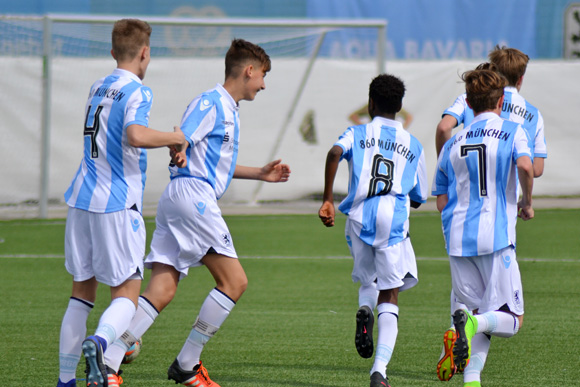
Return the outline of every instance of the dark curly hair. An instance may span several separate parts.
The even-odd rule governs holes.
[[[378,111],[388,114],[394,114],[401,110],[402,106],[402,100],[405,94],[405,86],[402,80],[395,76],[388,74],[381,74],[374,78],[371,83],[369,89],[369,98],[372,100]]]

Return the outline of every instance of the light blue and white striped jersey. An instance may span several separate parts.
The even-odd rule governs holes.
[[[448,202],[441,214],[444,236],[448,254],[454,256],[477,256],[491,253],[511,245],[515,245],[515,228],[517,217],[517,158],[524,156],[531,157],[528,134],[519,124],[502,119],[494,113],[486,112],[475,117],[471,124],[454,135],[444,146],[438,160],[432,190],[432,196],[448,194]]]
[[[504,87],[504,100],[500,117],[521,124],[528,133],[531,141],[530,146],[532,150],[534,157],[543,158],[547,158],[547,150],[544,129],[544,120],[539,110],[518,93],[517,88],[510,86]],[[466,94],[464,93],[458,97],[452,105],[444,111],[443,115],[450,115],[457,119],[458,125],[462,123],[466,127],[471,123],[474,117],[474,112],[468,105],[466,101]]]
[[[144,187],[146,179],[147,158],[145,149],[132,147],[128,144],[126,128],[133,124],[148,126],[149,117],[152,101],[151,89],[143,85],[141,79],[136,75],[123,69],[115,69],[112,74],[95,82],[91,87],[85,110],[84,139],[84,155],[79,168],[64,196],[67,204],[71,207],[98,213],[106,213],[118,211],[135,206],[139,212],[142,208]]]
[[[169,168],[172,179],[182,177],[191,177],[203,180],[213,187],[217,200],[225,193],[232,179],[236,165],[239,142],[239,124],[238,106],[228,92],[219,83],[215,88],[207,91],[195,98],[188,106],[181,121],[181,129],[191,145],[186,149],[187,165],[181,169],[172,164]]]
[[[361,228],[359,236],[364,242],[375,247],[384,247],[394,245],[407,237],[409,226],[410,199],[416,202],[424,203],[428,195],[427,177],[423,147],[418,140],[403,128],[400,122],[376,116],[369,124],[350,127],[346,130],[335,144],[343,148],[341,159],[347,159],[349,167],[349,178],[348,195],[339,206],[339,210],[348,216],[350,220],[356,222]]]

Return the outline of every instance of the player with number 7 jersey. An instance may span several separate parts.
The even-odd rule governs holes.
[[[448,194],[448,202],[441,214],[444,235],[448,254],[455,256],[477,256],[491,253],[511,245],[515,245],[515,228],[517,216],[517,183],[516,160],[523,155],[531,156],[528,134],[519,124],[502,119],[494,113],[486,112],[478,115],[471,124],[454,135],[444,146],[439,158],[432,191],[433,195]]]

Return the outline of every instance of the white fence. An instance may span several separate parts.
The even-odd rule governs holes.
[[[291,200],[322,191],[324,162],[328,150],[340,134],[350,125],[347,116],[367,101],[369,83],[376,74],[376,61],[319,60],[314,65],[313,71],[276,155],[291,165],[292,172],[291,181],[285,184],[263,184],[255,198],[259,200]],[[39,200],[41,129],[41,64],[38,58],[4,58],[0,59],[0,118],[0,204]],[[540,109],[544,117],[548,150],[544,176],[536,180],[534,190],[537,195],[580,195],[580,122],[577,118],[580,84],[580,62],[550,61],[535,61],[528,66],[521,93]],[[78,167],[82,154],[84,107],[89,87],[94,80],[107,74],[115,67],[112,59],[58,58],[53,63],[49,181],[49,197],[52,202],[63,201],[63,195]],[[459,77],[462,72],[477,66],[475,62],[436,62],[388,62],[387,71],[401,77],[406,82],[407,92],[403,106],[415,117],[409,129],[424,145],[430,178],[433,174],[436,160],[434,142],[435,128],[443,112],[464,89]],[[266,89],[252,102],[241,101],[241,133],[239,165],[262,165],[266,163],[285,117],[279,116],[291,103],[301,75],[308,64],[306,59],[276,59],[266,79]],[[172,126],[178,124],[187,105],[197,94],[223,81],[223,60],[209,59],[153,59],[144,82],[153,89],[154,97],[150,126],[162,130],[171,130]],[[148,176],[144,203],[156,203],[168,181],[166,150],[150,150]],[[251,201],[257,186],[253,181],[234,181],[222,200],[233,202]],[[312,144],[305,142],[299,132],[299,125],[308,110],[313,110],[318,143]],[[342,165],[335,188],[345,192],[347,185],[346,168]]]

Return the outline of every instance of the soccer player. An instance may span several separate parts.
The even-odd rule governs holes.
[[[505,119],[521,124],[529,134],[533,155],[534,177],[539,177],[543,174],[544,160],[547,156],[547,151],[544,130],[544,123],[542,115],[539,110],[519,94],[529,59],[527,55],[517,49],[497,46],[488,54],[490,62],[494,69],[502,74],[508,80],[508,84],[504,90],[505,97],[500,116]],[[452,129],[462,123],[466,126],[473,120],[474,114],[465,101],[465,94],[461,94],[455,101],[452,106],[445,110],[436,131],[436,148],[438,156],[444,143],[451,137]]]
[[[481,386],[480,375],[488,353],[491,336],[510,337],[516,334],[523,324],[524,302],[520,275],[515,253],[515,227],[517,216],[527,221],[535,216],[532,206],[533,168],[528,133],[521,125],[499,118],[504,101],[504,90],[507,80],[496,72],[488,70],[472,70],[461,76],[466,84],[466,101],[474,112],[474,121],[446,142],[439,156],[432,192],[437,198],[437,208],[441,213],[444,237],[450,262],[453,292],[461,303],[466,305],[467,310],[459,309],[452,315],[456,334],[448,339],[453,354],[445,365],[447,380],[453,376],[457,364],[466,364],[464,371],[464,387]],[[522,198],[518,203],[518,179],[522,190]]]
[[[199,358],[206,343],[216,333],[246,289],[247,277],[238,259],[231,236],[217,203],[228,187],[232,178],[263,180],[269,182],[286,182],[289,177],[291,168],[277,160],[259,168],[236,165],[240,130],[238,111],[240,100],[252,101],[258,92],[265,89],[264,77],[271,67],[270,58],[261,47],[241,39],[234,39],[225,57],[225,82],[195,98],[188,107],[183,117],[181,126],[189,143],[187,149],[174,155],[175,165],[170,166],[171,180],[159,201],[155,230],[151,244],[151,251],[145,261],[146,266],[152,269],[151,278],[146,290],[140,297],[138,310],[127,332],[106,353],[106,363],[117,372],[126,350],[148,330],[158,315],[174,297],[179,281],[187,275],[190,267],[205,265],[216,281],[216,287],[210,291],[201,308],[191,331],[181,351],[168,370],[168,378],[184,385],[200,387],[220,387],[212,381]]]
[[[346,229],[346,240],[354,260],[352,280],[361,284],[359,292],[359,308],[356,315],[355,345],[361,357],[371,357],[373,352],[372,330],[374,323],[373,310],[377,307],[378,339],[376,353],[370,379],[370,387],[388,386],[386,369],[394,348],[398,331],[398,293],[416,285],[418,281],[416,262],[408,231],[410,206],[416,208],[427,199],[426,171],[423,147],[418,140],[404,129],[401,123],[395,120],[395,115],[401,108],[405,90],[404,82],[392,75],[382,74],[372,80],[369,91],[369,111],[372,121],[368,124],[349,127],[329,151],[326,160],[323,202],[318,215],[325,226],[334,226],[335,212],[333,193],[333,186],[339,163],[343,158],[348,161],[350,176],[347,196],[338,207],[347,216]]]
[[[169,146],[179,147],[186,144],[184,135],[177,126],[173,132],[159,132],[148,127],[152,96],[151,89],[142,84],[150,59],[149,42],[152,28],[145,22],[134,19],[125,19],[115,22],[112,33],[112,54],[118,67],[109,75],[95,82],[91,87],[85,112],[84,135],[84,155],[78,170],[65,194],[65,200],[69,207],[65,235],[65,266],[73,278],[72,295],[61,325],[59,357],[60,371],[58,386],[76,386],[75,372],[81,355],[81,346],[87,361],[87,383],[92,386],[113,386],[107,379],[107,374],[103,360],[103,352],[127,329],[136,309],[142,277],[145,246],[145,226],[141,215],[146,168],[146,148]],[[87,317],[94,304],[98,282],[111,287],[111,303],[102,315],[94,335],[85,338]]]

